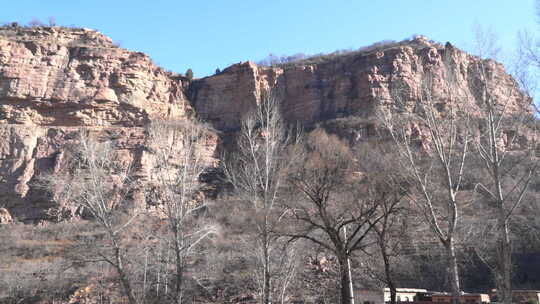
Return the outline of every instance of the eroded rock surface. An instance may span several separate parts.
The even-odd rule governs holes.
[[[4,208],[0,208],[0,224],[8,224],[13,222],[13,219],[11,215],[8,210]]]
[[[5,208],[22,221],[57,220],[72,216],[75,212],[76,207],[62,205],[55,201],[38,186],[37,177],[44,172],[58,172],[66,169],[66,148],[75,144],[80,132],[88,132],[103,140],[113,140],[116,152],[125,163],[137,168],[139,177],[144,177],[151,163],[145,155],[146,138],[144,128],[149,121],[157,119],[190,119],[193,111],[184,93],[187,80],[155,66],[145,54],[125,50],[115,46],[109,38],[95,31],[86,29],[69,29],[57,27],[35,28],[0,28],[0,138],[0,206]],[[211,155],[217,140],[207,146]]]
[[[511,101],[508,103],[510,112],[522,109],[524,99],[514,79],[506,73],[502,64],[492,61],[483,61],[454,47],[448,42],[445,46],[428,41],[425,37],[419,37],[412,41],[394,44],[374,50],[320,58],[272,67],[259,67],[251,62],[238,63],[217,74],[194,82],[192,93],[194,106],[199,115],[209,120],[220,130],[238,130],[242,115],[258,104],[269,89],[273,88],[282,99],[284,115],[290,122],[298,122],[308,126],[326,120],[353,116],[358,118],[373,119],[376,110],[387,107],[394,102],[391,98],[397,93],[405,105],[420,99],[428,75],[434,75],[433,81],[428,84],[435,99],[442,101],[440,107],[456,106],[451,99],[449,90],[445,82],[450,77],[446,67],[450,67],[455,77],[455,86],[463,98],[470,102],[480,93],[478,89],[480,63],[486,64],[500,97]]]
[[[77,29],[51,28],[35,28],[15,30],[15,34],[7,35],[0,30],[0,123],[48,126],[141,126],[153,118],[180,118],[185,116],[190,110],[184,94],[184,82],[179,78],[155,66],[145,54],[125,50],[115,46],[108,38],[95,31],[84,29]]]
[[[137,168],[136,177],[142,180],[148,179],[154,161],[148,151],[149,143],[144,128],[149,122],[158,119],[182,120],[197,116],[207,121],[224,134],[239,129],[241,118],[259,103],[272,90],[283,100],[282,109],[286,119],[308,126],[326,122],[326,128],[334,129],[354,141],[368,138],[373,131],[376,111],[393,107],[393,95],[397,91],[406,111],[413,111],[408,106],[421,98],[427,74],[435,75],[429,84],[431,93],[439,100],[441,111],[461,101],[449,97],[452,93],[444,83],[450,78],[443,62],[448,62],[454,72],[457,91],[469,101],[479,94],[478,89],[480,59],[463,52],[448,44],[443,46],[421,38],[365,51],[319,58],[272,67],[260,67],[250,61],[236,64],[215,75],[192,81],[155,66],[145,54],[125,50],[114,45],[111,39],[93,30],[54,27],[20,28],[0,27],[0,162],[0,208],[4,208],[14,217],[22,221],[61,220],[77,214],[77,208],[57,201],[54,194],[46,193],[39,187],[38,178],[43,172],[60,172],[66,169],[70,159],[68,148],[77,144],[78,135],[83,131],[103,140],[113,140],[115,152],[123,162]],[[515,82],[505,71],[502,65],[492,61],[484,61],[496,86],[494,91],[508,102],[509,111],[522,111],[525,99]],[[220,135],[213,133],[206,140],[204,152],[210,166],[217,166],[216,150],[220,142]],[[145,202],[143,194],[136,199]]]

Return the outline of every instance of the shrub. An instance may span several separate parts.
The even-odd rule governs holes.
[[[33,18],[28,24],[29,27],[40,27],[45,25],[37,18]]]
[[[193,80],[194,74],[191,68],[190,68],[188,69],[187,70],[185,76],[189,81]]]
[[[278,56],[271,53],[268,56],[261,60],[256,62],[259,66],[275,66],[284,67],[298,65],[319,64],[336,58],[348,56],[365,55],[385,49],[389,49],[406,45],[417,46],[414,39],[406,39],[399,42],[392,40],[385,40],[377,42],[367,46],[361,47],[355,50],[351,49],[347,49],[337,50],[331,53],[326,54],[322,53],[312,55],[308,55],[301,53],[289,56]],[[430,39],[429,42],[437,46],[442,47],[440,44]]]

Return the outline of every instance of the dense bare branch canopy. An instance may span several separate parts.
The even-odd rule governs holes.
[[[452,288],[453,302],[457,303],[461,290],[455,248],[456,231],[460,223],[460,209],[466,204],[460,196],[462,191],[464,171],[470,150],[471,135],[468,128],[471,96],[467,96],[467,91],[459,86],[461,76],[453,62],[452,51],[448,52],[438,64],[442,65],[443,76],[427,69],[422,80],[422,90],[419,94],[419,99],[410,104],[399,83],[394,86],[391,107],[379,113],[379,117],[395,146],[399,156],[398,160],[401,168],[410,178],[414,191],[409,192],[409,198],[414,202],[431,231],[445,248],[447,252],[449,275]]]
[[[72,161],[67,172],[47,175],[42,176],[43,185],[48,189],[54,189],[66,203],[80,206],[82,215],[85,211],[96,221],[103,230],[109,242],[108,246],[104,248],[94,248],[79,258],[85,263],[104,262],[109,264],[115,269],[130,304],[137,303],[131,280],[127,272],[126,249],[120,233],[130,225],[137,218],[137,212],[131,211],[132,215],[122,216],[120,208],[130,201],[130,196],[134,186],[134,181],[132,177],[130,164],[124,164],[113,151],[112,142],[100,142],[87,133],[81,133],[77,144],[71,151]]]
[[[300,137],[298,133],[288,129],[280,113],[280,99],[276,92],[270,92],[255,109],[243,119],[241,129],[238,135],[234,153],[226,156],[223,166],[227,181],[232,185],[233,189],[232,197],[243,204],[245,212],[251,215],[251,222],[246,224],[246,229],[251,230],[250,237],[244,243],[257,266],[254,275],[259,291],[261,304],[268,304],[279,299],[283,302],[287,288],[294,273],[296,256],[293,244],[284,242],[276,232],[283,225],[284,211],[284,203],[287,197],[286,190],[287,175],[291,164],[295,159],[294,144]]]
[[[209,131],[200,123],[192,120],[188,121],[154,121],[147,128],[151,149],[151,154],[155,159],[155,167],[147,186],[147,198],[165,219],[167,228],[163,231],[159,231],[153,236],[165,243],[167,257],[172,251],[172,258],[166,260],[163,266],[166,270],[169,263],[174,265],[174,274],[170,280],[167,271],[164,275],[165,284],[171,282],[172,287],[171,297],[175,303],[182,303],[183,294],[186,288],[184,276],[186,272],[188,258],[193,255],[196,248],[202,241],[217,233],[217,227],[198,218],[198,215],[205,205],[204,196],[201,189],[200,177],[208,165],[205,159],[204,149]]]

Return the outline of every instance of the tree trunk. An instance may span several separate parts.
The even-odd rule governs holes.
[[[113,239],[114,254],[116,265],[114,265],[117,271],[119,276],[120,282],[121,283],[125,293],[128,298],[128,302],[131,304],[136,304],[137,302],[133,293],[129,279],[127,275],[124,270],[122,257],[120,251],[120,249],[117,243]]]
[[[384,239],[382,240],[384,241],[379,244],[381,251],[381,255],[383,259],[384,265],[384,273],[386,284],[388,285],[388,289],[390,289],[390,304],[396,304],[396,284],[394,284],[394,279],[392,276],[392,270],[390,264],[390,258],[387,253],[385,244]]]
[[[137,302],[134,295],[130,285],[129,280],[123,269],[119,268],[117,268],[119,275],[121,283],[128,298],[128,302],[131,304],[136,304]]]
[[[270,267],[269,246],[268,233],[267,229],[268,229],[266,218],[265,218],[263,234],[263,242],[262,246],[263,254],[263,295],[262,300],[263,304],[271,304],[271,297],[270,293],[271,289]]]
[[[268,265],[269,264],[265,265],[264,274],[264,288],[263,292],[264,296],[264,302],[265,304],[269,304],[271,303],[270,292],[270,274],[268,269]]]
[[[499,302],[506,304],[512,304],[512,299],[511,274],[512,269],[511,252],[511,246],[509,237],[507,213],[504,204],[504,198],[501,179],[501,169],[499,163],[499,156],[497,152],[496,147],[492,147],[494,161],[493,166],[493,175],[495,180],[498,209],[497,229],[498,234],[497,247],[497,262],[496,262],[498,274],[498,288]]]
[[[386,277],[386,279],[388,283],[388,287],[390,290],[390,304],[396,304],[396,295],[397,293],[396,286],[394,283],[394,281],[388,270],[389,270],[389,267],[387,271],[386,269],[385,270],[387,272]],[[385,264],[385,269],[386,267],[386,265]]]
[[[395,286],[393,283],[393,282],[388,284],[390,291],[390,304],[394,304],[396,303],[396,299],[397,291]]]
[[[178,240],[176,240],[175,249],[175,254],[176,262],[175,260],[176,268],[176,277],[174,299],[176,304],[181,304],[182,300],[182,296],[183,274],[183,265],[182,254],[180,246],[180,244],[178,244]]]
[[[455,246],[453,237],[450,237],[445,243],[445,247],[447,255],[447,260],[449,272],[449,282],[451,290],[452,297],[451,304],[459,304],[459,300],[461,293],[459,275],[456,252],[455,251]]]
[[[499,238],[498,251],[498,266],[500,274],[498,285],[499,302],[505,304],[512,304],[512,298],[511,273],[512,272],[511,247],[508,229],[508,222],[503,208],[500,208],[500,212],[498,222]]]
[[[341,280],[341,304],[352,304],[354,295],[352,294],[350,286],[351,280],[350,282],[349,274],[350,268],[348,262],[347,255],[343,254],[338,257],[339,261],[339,268]]]

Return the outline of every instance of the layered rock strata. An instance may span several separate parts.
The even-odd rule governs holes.
[[[77,144],[78,133],[85,131],[102,140],[113,140],[115,150],[124,163],[128,163],[139,171],[138,176],[145,176],[152,165],[150,157],[145,157],[147,142],[144,127],[150,121],[160,119],[183,120],[192,117],[192,109],[185,95],[187,80],[155,66],[145,54],[125,50],[114,45],[109,38],[95,31],[86,29],[43,28],[3,28],[0,32],[0,138],[0,207],[6,208],[16,218],[23,221],[56,220],[72,216],[75,206],[64,206],[51,199],[55,194],[46,193],[37,186],[37,179],[41,173],[65,171],[65,152],[68,145]],[[208,148],[212,152],[217,143],[216,139],[209,139]]]
[[[192,87],[192,101],[198,114],[213,123],[215,127],[221,130],[238,130],[242,116],[262,100],[268,90],[274,90],[283,101],[282,107],[285,117],[292,122],[298,122],[307,126],[332,119],[352,116],[372,120],[376,111],[395,103],[396,93],[403,104],[408,105],[421,98],[427,84],[434,100],[437,99],[443,112],[445,107],[456,106],[455,101],[461,98],[461,104],[473,104],[480,93],[480,64],[487,66],[491,83],[496,85],[496,97],[508,101],[509,111],[521,111],[528,101],[520,91],[516,82],[504,69],[503,65],[491,60],[483,61],[454,47],[449,43],[442,45],[430,41],[421,36],[411,41],[383,45],[371,50],[351,52],[347,54],[322,56],[318,58],[270,67],[260,67],[251,62],[239,63],[228,68],[219,74],[196,81]],[[479,109],[471,108],[472,114]]]
[[[138,169],[137,178],[147,179],[154,165],[144,127],[151,121],[162,119],[183,120],[196,116],[212,124],[222,135],[239,129],[241,118],[272,92],[282,100],[282,109],[286,119],[309,127],[323,122],[354,140],[369,138],[377,111],[393,108],[396,98],[402,102],[404,111],[414,111],[407,107],[422,98],[426,84],[443,112],[445,108],[474,103],[479,94],[480,64],[488,65],[489,76],[497,86],[494,90],[498,98],[506,100],[509,111],[522,111],[529,102],[519,90],[517,84],[504,70],[502,65],[493,61],[484,61],[457,49],[448,43],[444,46],[420,37],[411,41],[391,44],[345,54],[324,56],[278,66],[262,67],[250,62],[236,64],[215,75],[192,81],[155,66],[145,54],[125,50],[114,45],[111,39],[93,30],[54,27],[20,28],[0,27],[0,138],[0,208],[5,208],[14,218],[24,221],[59,220],[73,216],[75,206],[64,205],[53,199],[55,193],[44,193],[36,182],[41,173],[66,171],[67,156],[66,147],[77,144],[78,134],[85,131],[102,140],[113,140],[116,153],[126,162]],[[217,132],[207,137],[205,152],[209,167],[216,167],[219,138]],[[447,84],[450,78],[454,82],[451,90]],[[473,107],[467,110],[473,114],[477,110]],[[452,98],[458,91],[461,99]]]

